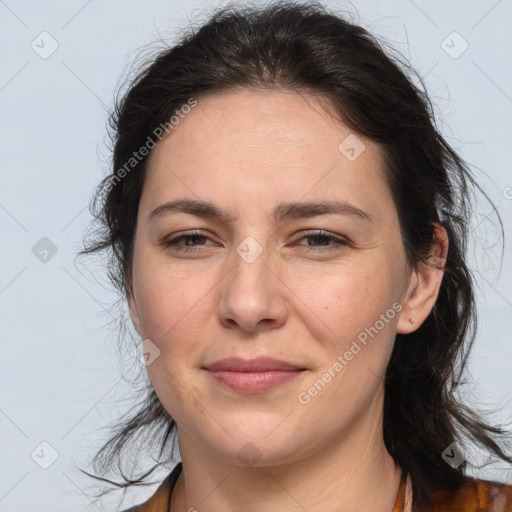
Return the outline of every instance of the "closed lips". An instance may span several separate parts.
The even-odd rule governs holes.
[[[231,358],[221,359],[205,367],[211,372],[220,371],[245,372],[252,372],[285,371],[298,371],[306,369],[284,361],[265,357],[253,359]]]

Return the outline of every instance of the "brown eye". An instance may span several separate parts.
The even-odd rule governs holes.
[[[165,241],[164,244],[166,247],[170,247],[174,250],[178,251],[193,252],[197,252],[203,250],[194,248],[197,247],[202,247],[209,238],[204,234],[200,232],[189,232],[170,239]]]
[[[327,251],[335,250],[340,248],[340,247],[348,245],[348,241],[342,238],[333,235],[323,231],[319,231],[306,234],[301,240],[305,240],[309,243],[306,246],[308,250]],[[297,245],[303,245],[302,243]]]

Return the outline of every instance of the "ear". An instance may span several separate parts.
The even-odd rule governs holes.
[[[140,319],[138,310],[133,297],[133,293],[131,291],[127,293],[127,301],[133,325],[138,334],[141,335],[140,328]]]
[[[442,282],[448,252],[449,240],[447,232],[441,225],[436,223],[434,231],[432,249],[428,261],[420,262],[417,267],[411,273],[408,287],[402,302],[403,307],[397,325],[397,332],[400,334],[407,334],[416,330],[424,321],[430,313],[436,302]]]

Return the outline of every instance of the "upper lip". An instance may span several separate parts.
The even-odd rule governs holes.
[[[229,358],[222,359],[206,366],[207,369],[211,371],[225,371],[248,372],[279,371],[295,371],[305,369],[296,365],[277,359],[266,357],[262,357],[251,359],[244,359],[236,357],[231,357]]]

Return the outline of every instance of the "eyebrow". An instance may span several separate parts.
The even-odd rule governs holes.
[[[307,202],[281,203],[273,210],[273,217],[275,222],[291,219],[307,218],[324,215],[341,215],[357,217],[367,221],[373,222],[372,217],[365,211],[345,201],[324,201],[320,202]],[[233,221],[233,216],[226,211],[210,202],[201,200],[183,199],[179,199],[161,205],[151,211],[148,217],[148,221],[165,214],[174,213],[184,213],[200,217],[222,221],[228,223]]]

